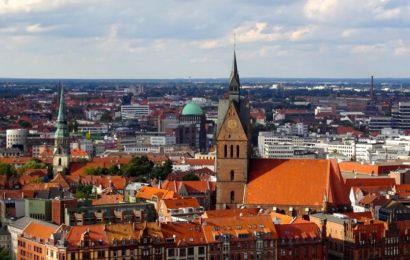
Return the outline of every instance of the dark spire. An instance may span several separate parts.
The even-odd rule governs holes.
[[[240,81],[237,66],[236,55],[236,51],[234,51],[234,55],[232,71],[231,71],[229,83],[229,99],[239,101],[240,99]]]

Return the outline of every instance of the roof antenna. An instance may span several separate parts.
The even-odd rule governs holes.
[[[234,33],[234,52],[236,52],[236,33]]]

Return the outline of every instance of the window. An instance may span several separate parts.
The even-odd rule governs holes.
[[[231,203],[234,203],[235,199],[235,193],[236,192],[232,191],[230,193],[230,199]]]
[[[227,145],[224,145],[224,158],[227,158]]]
[[[236,157],[239,158],[240,154],[240,150],[239,145],[236,145]]]
[[[234,181],[234,170],[231,170],[230,173],[230,180],[233,181]]]
[[[62,164],[61,158],[59,158],[58,161],[58,165],[61,166]]]
[[[173,248],[169,248],[167,252],[168,252],[168,256],[174,256],[175,254],[175,250]]]
[[[179,251],[179,255],[182,256],[186,256],[186,248],[181,248]]]
[[[188,250],[188,255],[193,255],[194,253],[194,248],[193,247],[189,247]]]
[[[233,145],[230,145],[230,157],[233,158],[233,154],[234,152],[233,149],[234,151]]]

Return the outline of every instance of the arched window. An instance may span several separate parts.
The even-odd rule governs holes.
[[[236,157],[239,158],[240,154],[240,149],[239,145],[236,145]]]
[[[236,192],[232,191],[230,193],[230,200],[231,202],[229,203],[234,203],[235,201],[235,193]]]
[[[227,145],[224,145],[224,158],[227,158]]]
[[[233,181],[234,181],[234,170],[231,170],[230,173],[230,180]]]
[[[62,161],[60,157],[58,160],[58,166],[61,166],[62,165]]]
[[[230,157],[233,158],[234,150],[233,145],[230,145]]]

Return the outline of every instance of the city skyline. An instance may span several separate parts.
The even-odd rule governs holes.
[[[410,4],[406,1],[366,0],[359,3],[353,0],[259,1],[257,5],[250,1],[185,1],[181,0],[167,1],[96,1],[62,0],[58,1],[36,0],[23,1],[0,0],[0,42],[3,47],[0,53],[1,78],[195,78],[226,78],[232,58],[234,35],[236,35],[236,48],[241,69],[240,77],[305,78],[365,78],[372,74],[378,77],[408,77],[407,68],[410,55],[408,26],[410,21],[406,14],[410,13]]]

